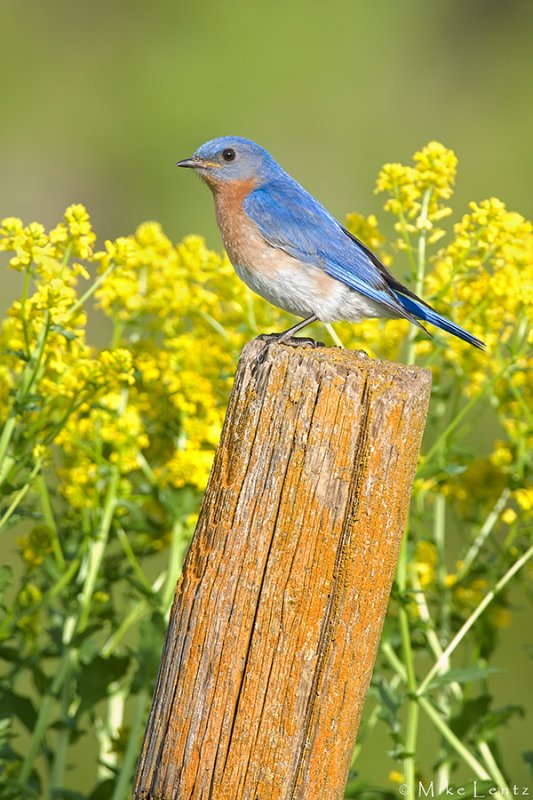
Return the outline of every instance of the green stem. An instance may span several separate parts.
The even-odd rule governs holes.
[[[397,584],[401,597],[399,609],[399,617],[400,633],[408,692],[406,729],[405,738],[405,751],[403,762],[404,780],[409,789],[408,800],[415,800],[416,749],[419,717],[419,707],[416,695],[417,684],[414,666],[414,657],[411,642],[408,614],[405,605],[405,594],[407,586],[407,535],[403,537],[397,571]]]
[[[417,605],[420,617],[424,624],[424,635],[435,657],[438,658],[442,655],[443,649],[436,632],[435,625],[431,616],[427,602],[414,569],[412,575],[413,587],[415,591],[414,598]],[[453,692],[456,699],[461,699],[462,695],[460,684],[454,681],[450,683],[450,688]]]
[[[443,446],[448,438],[455,430],[462,421],[483,398],[499,377],[506,371],[507,367],[504,367],[501,371],[492,377],[484,386],[480,393],[474,397],[460,410],[452,421],[445,430],[437,439],[424,457],[425,463],[428,463],[431,459]]]
[[[103,657],[106,658],[115,650],[121,640],[132,626],[138,622],[142,617],[150,611],[150,606],[144,599],[137,602],[137,603],[126,616],[120,625],[109,638],[104,645],[101,652]],[[154,596],[158,595],[165,579],[165,573],[161,573],[156,579],[151,587],[151,591]],[[161,610],[166,611],[166,606]]]
[[[68,725],[71,709],[71,699],[73,675],[74,663],[76,659],[76,652],[73,650],[67,650],[70,656],[69,661],[69,670],[67,671],[61,693],[60,717],[62,725],[54,745],[54,757],[50,775],[50,779],[48,789],[48,797],[53,798],[55,791],[63,788],[64,776],[67,763],[67,756],[70,743],[70,729]]]
[[[402,207],[400,201],[400,195],[399,190],[396,186],[394,193],[396,198],[400,204],[400,210],[398,216],[400,224],[400,232],[406,246],[406,250],[413,273],[416,273],[417,267],[413,252],[413,248],[408,230],[407,229],[407,221]]]
[[[21,317],[24,339],[26,347],[26,353],[29,357],[31,350],[30,340],[28,330],[26,314],[26,304],[28,296],[29,286],[31,275],[31,261],[27,266],[25,271],[23,289],[20,302],[21,306]]]
[[[80,598],[80,613],[77,626],[77,632],[82,632],[87,626],[89,619],[91,601],[98,574],[102,561],[115,511],[120,474],[118,466],[114,465],[111,471],[110,479],[104,503],[101,523],[96,536],[91,543],[87,572]]]
[[[433,528],[434,539],[437,553],[437,585],[441,599],[439,632],[441,641],[445,641],[448,637],[449,623],[449,603],[448,594],[446,586],[446,578],[447,572],[446,568],[445,537],[446,515],[446,499],[444,495],[439,493],[435,498],[435,508]]]
[[[75,634],[83,632],[89,621],[91,599],[107,541],[115,509],[120,474],[118,464],[112,468],[110,480],[103,509],[101,524],[89,554],[89,562],[82,591],[79,600],[79,611],[77,617],[68,617],[64,623],[63,634],[63,653],[58,671],[52,683],[50,690],[44,697],[23,766],[20,775],[20,783],[26,783],[30,775],[48,724],[48,720],[55,701],[67,678],[74,655],[70,645]]]
[[[447,742],[480,779],[485,780],[490,780],[491,776],[482,765],[453,732],[449,727],[441,715],[426,697],[420,697],[419,700],[421,707]]]
[[[468,550],[456,577],[457,582],[461,581],[468,572],[473,563],[477,557],[484,543],[492,531],[510,496],[510,489],[505,487],[481,527],[478,534]]]
[[[68,315],[72,316],[77,312],[94,293],[105,280],[110,273],[115,269],[116,265],[113,261],[107,268],[92,284],[87,290],[71,308]]]
[[[65,569],[65,561],[59,537],[58,529],[55,520],[48,489],[45,479],[41,472],[37,479],[37,487],[44,519],[48,528],[52,531],[53,535],[52,545],[55,559],[60,569]]]
[[[462,759],[468,764],[478,777],[484,780],[490,779],[490,776],[482,765],[453,732],[443,718],[436,710],[428,699],[424,697],[418,696],[418,701],[421,707],[434,724],[437,729]],[[405,683],[407,681],[407,674],[404,666],[388,641],[382,647],[382,651],[393,668]],[[404,774],[404,779],[407,784],[407,778]]]
[[[165,614],[169,612],[177,580],[181,571],[183,560],[183,547],[184,543],[183,530],[183,524],[178,520],[173,523],[170,550],[168,561],[168,568],[165,583],[162,593],[162,603]]]
[[[216,320],[213,316],[206,312],[200,309],[199,312],[200,316],[227,342],[229,342],[229,337],[223,325]]]
[[[17,402],[19,406],[28,395],[39,374],[40,369],[44,355],[46,342],[50,328],[50,311],[46,310],[44,318],[44,322],[39,334],[35,349],[26,365],[29,368],[27,374],[25,369],[23,373],[23,377],[20,396],[17,392]]]
[[[447,641],[449,637],[450,609],[450,602],[449,593],[446,583],[447,570],[446,565],[445,535],[446,529],[446,497],[440,493],[435,496],[435,508],[433,532],[437,555],[437,583],[438,595],[440,599],[438,625],[438,635],[439,643]],[[450,761],[450,753],[446,739],[442,737],[441,744],[443,756],[439,761],[437,776],[440,785],[447,785],[449,781]],[[437,702],[444,718],[448,720],[450,716],[449,687],[444,685],[437,694]],[[447,661],[443,666],[441,671],[446,672],[449,668]]]
[[[423,288],[426,263],[426,254],[427,232],[424,225],[427,221],[429,203],[432,189],[427,189],[423,196],[419,219],[421,223],[422,230],[418,239],[417,252],[417,258],[414,266],[415,272],[415,294],[421,295]],[[407,355],[406,360],[408,365],[414,365],[416,360],[415,341],[418,332],[415,326],[411,325],[409,330],[407,342]]]
[[[15,462],[15,459],[7,455],[7,453],[16,425],[16,413],[13,408],[12,408],[2,430],[0,437],[0,486],[3,484],[12,467]]]
[[[138,579],[146,593],[150,595],[152,594],[152,588],[143,571],[138,560],[135,555],[130,543],[127,535],[121,527],[117,527],[117,536],[132,570]]]
[[[75,402],[71,403],[63,417],[51,428],[43,440],[43,444],[46,446],[52,444],[57,435],[61,432],[69,418],[73,414],[82,406],[89,403],[98,393],[100,386],[84,394]]]
[[[14,458],[8,455],[8,450],[15,430],[18,411],[26,398],[38,374],[42,360],[46,341],[50,326],[50,318],[49,311],[46,311],[44,323],[39,333],[35,349],[23,369],[16,395],[11,402],[6,422],[0,436],[0,487],[4,483],[12,467],[16,462]]]
[[[20,784],[26,785],[30,777],[34,762],[38,755],[42,739],[48,726],[48,720],[54,704],[66,678],[70,669],[70,652],[67,648],[63,653],[58,669],[49,690],[43,698],[40,707],[39,712],[26,753],[19,777]]]
[[[109,696],[107,702],[107,709],[106,720],[102,724],[100,735],[98,737],[99,741],[98,778],[104,780],[115,774],[118,759],[118,755],[116,751],[113,747],[113,740],[117,738],[124,721],[125,698],[127,691],[127,687],[114,681],[109,687]]]
[[[145,722],[145,715],[148,698],[146,691],[143,688],[138,695],[133,714],[128,742],[119,774],[112,794],[110,800],[126,800],[129,796],[136,762],[138,757],[139,747],[139,740],[143,726]]]
[[[336,346],[344,349],[344,346],[333,325],[327,322],[324,326],[328,332]]]
[[[433,679],[447,662],[450,656],[466,635],[488,606],[511,579],[527,562],[533,555],[533,546],[531,546],[509,569],[490,592],[485,597],[468,618],[443,652],[441,657],[437,660],[419,686],[417,694],[421,696]]]
[[[35,465],[26,482],[24,485],[15,496],[6,511],[0,519],[0,531],[1,531],[22,501],[30,489],[35,478],[41,467],[41,461],[39,460]]]
[[[496,778],[498,787],[504,790],[502,794],[509,797],[510,793],[506,780],[501,771],[487,742],[483,740],[478,742],[478,747],[487,767],[493,776]]]
[[[257,321],[255,316],[254,305],[254,295],[247,287],[246,292],[247,316],[248,326],[253,333],[257,333]]]
[[[149,608],[147,603],[143,601],[139,601],[129,612],[118,627],[105,643],[101,651],[102,658],[108,658],[112,653],[129,629],[141,619],[148,612]]]

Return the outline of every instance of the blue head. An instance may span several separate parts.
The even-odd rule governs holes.
[[[214,187],[221,184],[230,183],[234,181],[252,181],[258,185],[268,181],[281,169],[277,163],[262,147],[250,140],[234,136],[224,136],[209,141],[200,146],[190,158],[177,162],[177,166],[193,169],[207,183]]]

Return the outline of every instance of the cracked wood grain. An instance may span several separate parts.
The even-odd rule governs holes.
[[[353,745],[376,654],[405,523],[412,483],[426,417],[431,380],[428,370],[368,359],[365,354],[333,348],[273,345],[259,368],[253,362],[263,343],[255,339],[243,351],[198,524],[175,595],[166,642],[132,794],[138,800],[333,800],[343,796]]]

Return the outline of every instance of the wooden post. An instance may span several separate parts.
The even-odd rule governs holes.
[[[359,720],[373,667],[406,518],[411,488],[427,411],[431,380],[428,370],[369,359],[364,353],[323,347],[272,345],[264,364],[254,369],[254,360],[263,343],[257,339],[244,348],[194,539],[176,590],[168,634],[135,781],[133,798],[147,800],[331,800],[342,797]]]

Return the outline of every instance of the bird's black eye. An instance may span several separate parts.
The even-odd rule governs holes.
[[[230,162],[234,160],[236,155],[235,150],[231,148],[227,148],[222,152],[222,156],[223,158],[226,162]]]

